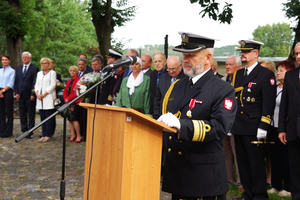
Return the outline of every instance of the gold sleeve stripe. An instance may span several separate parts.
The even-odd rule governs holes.
[[[200,136],[198,140],[198,142],[200,142],[204,140],[203,137],[203,131],[204,133],[203,125],[203,121],[201,120],[197,121],[199,122],[200,129],[201,131]]]
[[[198,121],[196,120],[192,120],[194,128],[194,134],[192,140],[193,141],[198,141],[200,136],[200,126]]]
[[[179,80],[178,78],[169,88],[164,97],[162,107],[162,114],[166,114],[167,112],[167,107],[170,96],[173,90],[175,85]]]
[[[262,116],[261,119],[261,121],[267,123],[267,124],[271,124],[271,120],[269,116],[265,117],[266,116]]]
[[[206,124],[205,124],[203,120],[192,120],[194,128],[194,134],[192,140],[192,141],[197,142],[203,142],[206,136],[206,133],[210,131],[211,129],[210,125]]]

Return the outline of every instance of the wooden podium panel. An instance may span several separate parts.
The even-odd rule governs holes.
[[[160,180],[162,140],[162,130],[175,132],[176,130],[132,109],[97,105],[95,116],[94,135],[93,130],[94,104],[79,104],[88,109],[86,148],[84,188],[84,199],[119,200],[159,200],[160,192]]]

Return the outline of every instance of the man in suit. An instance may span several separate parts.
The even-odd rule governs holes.
[[[153,57],[153,61],[155,69],[155,70],[151,72],[150,77],[150,113],[153,114],[154,108],[154,100],[157,86],[159,82],[161,76],[165,73],[167,73],[166,66],[166,56],[162,53],[156,53]]]
[[[273,114],[275,103],[276,90],[274,73],[266,68],[262,67],[258,62],[260,46],[264,44],[253,40],[242,40],[238,42],[241,46],[237,50],[241,50],[241,60],[245,68],[238,70],[234,76],[232,83],[235,89],[238,108],[234,124],[230,132],[235,135],[234,136],[237,160],[241,182],[244,190],[241,198],[235,198],[247,200],[255,199],[268,200],[266,174],[263,145],[256,145],[251,142],[265,139],[267,135],[267,131],[271,122],[271,117]]]
[[[108,104],[112,105],[113,98],[110,96],[112,84],[112,78],[110,77],[101,83],[98,88],[98,93],[96,102],[99,104],[103,105]],[[103,61],[96,57],[93,57],[91,61],[92,65],[93,71],[98,73],[101,70]],[[90,103],[94,103],[95,101],[94,97],[92,98]]]
[[[77,61],[78,65],[78,69],[79,71],[78,76],[81,77],[85,74],[92,72],[93,72],[93,69],[91,68],[87,68],[87,63],[86,59],[82,58],[79,58]]]
[[[87,116],[87,112],[86,108],[80,107],[79,106],[81,115],[79,115],[80,133],[82,137],[82,141],[86,141],[86,132]],[[87,60],[84,58],[79,58],[77,61],[79,73],[78,76],[81,77],[86,74],[92,72],[93,72],[92,68],[87,68]]]
[[[238,171],[238,167],[236,161],[236,154],[234,140],[234,136],[230,133],[229,133],[224,137],[223,142],[223,146],[225,155],[226,163],[227,174],[228,184],[231,185],[238,185],[238,186],[241,190],[242,188]],[[242,67],[242,65],[241,60],[239,56],[229,56],[226,60],[225,66],[226,68],[226,73],[227,75],[221,78],[223,80],[231,84],[232,84],[232,80],[234,72]],[[237,179],[236,177],[237,174]]]
[[[215,40],[191,33],[181,33],[182,44],[176,47],[172,50],[184,53],[182,58],[184,73],[188,76],[174,83],[170,88],[164,98],[163,115],[157,120],[177,129],[178,133],[166,133],[163,138],[167,145],[166,159],[163,174],[163,181],[162,190],[168,192],[172,193],[172,200],[186,199],[184,200],[210,199],[225,200],[228,189],[226,171],[225,158],[222,143],[223,138],[229,131],[233,123],[236,112],[236,105],[234,91],[231,85],[226,83],[214,75],[210,65]]]
[[[152,72],[151,67],[152,63],[152,59],[150,55],[144,55],[141,57],[142,63],[142,70],[145,75],[150,76],[151,72]]]
[[[39,70],[39,68],[31,63],[31,54],[28,52],[23,52],[22,55],[22,62],[24,63],[16,68],[15,87],[15,96],[18,101],[19,105],[19,109],[21,126],[21,132],[25,132],[29,130],[35,126],[35,116],[36,98],[34,90],[35,80],[36,80],[36,76]],[[32,133],[27,136],[28,140],[32,138],[33,133]]]
[[[116,71],[113,77],[109,78],[111,79],[110,91],[109,94],[108,99],[114,103],[112,104],[116,103],[117,95],[119,91],[121,83],[123,78],[123,74],[125,70],[124,66],[120,66]],[[122,59],[123,53],[116,49],[109,49],[109,55],[105,56],[107,57],[107,63],[108,65],[111,64],[121,61]]]
[[[154,101],[154,111],[153,118],[157,119],[162,113],[161,110],[162,103],[163,99],[171,84],[173,84],[177,79],[179,80],[185,77],[186,77],[182,69],[182,64],[180,58],[177,56],[170,56],[167,60],[167,69],[168,73],[165,73],[161,76],[160,80],[156,89]]]
[[[87,56],[85,53],[80,53],[79,56],[79,58],[82,58],[86,60],[86,67],[88,71],[92,71],[92,67],[88,65],[88,61]]]
[[[278,137],[283,144],[288,145],[289,161],[290,170],[291,178],[291,191],[292,199],[300,199],[300,162],[299,158],[300,152],[300,119],[299,115],[300,103],[300,67],[295,68],[295,69],[288,71],[285,75],[280,106],[279,117],[278,131],[279,133]],[[300,41],[295,46],[294,50],[297,64],[300,64]]]
[[[217,77],[221,78],[224,76],[220,74],[217,72],[217,70],[218,64],[215,58],[213,56],[210,61],[210,64],[215,76],[219,76]]]

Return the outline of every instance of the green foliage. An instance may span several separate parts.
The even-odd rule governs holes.
[[[293,36],[292,31],[288,23],[278,23],[277,24],[273,24],[272,26],[268,24],[265,26],[258,26],[258,28],[254,30],[253,35],[253,39],[259,41],[263,42],[264,44],[261,48],[260,52],[260,56],[263,57],[284,57],[288,56],[289,50],[292,45],[293,41],[292,42]]]
[[[155,53],[161,52],[164,53],[164,45],[162,44],[156,44],[154,45],[144,45],[142,48],[138,49],[137,48],[138,52],[141,52],[141,55],[147,54],[153,57]],[[214,48],[214,52],[213,56],[222,56],[237,55],[237,51],[234,49],[239,46],[237,45],[230,45],[221,47],[217,48]],[[169,46],[168,49],[168,53],[169,57],[171,55],[179,56],[180,58],[182,57],[182,53],[180,52],[173,51],[174,46]],[[122,51],[123,55],[125,55],[128,49],[126,49]]]
[[[295,33],[295,35],[292,47],[289,49],[291,49],[291,53],[289,55],[289,60],[295,61],[295,59],[293,51],[296,43],[300,41],[300,4],[299,0],[288,0],[288,2],[287,3],[283,3],[284,9],[282,10],[286,12],[286,16],[290,19],[295,19],[296,23],[296,26],[292,28]]]
[[[216,21],[218,21],[221,23],[226,23],[230,24],[233,17],[232,12],[232,8],[231,10],[232,4],[225,2],[225,6],[224,6],[222,11],[219,15],[219,3],[215,2],[215,0],[190,0],[191,3],[197,3],[204,9],[198,14],[202,14],[202,18],[205,17],[206,14],[211,18]]]
[[[20,0],[18,1],[0,1],[0,14],[1,12],[0,24],[1,30],[6,33],[5,34],[10,36],[14,38],[25,35],[33,29],[40,25],[38,18],[40,17],[40,13],[39,12],[35,10],[35,0]]]
[[[3,31],[2,32],[0,27],[0,29],[0,55],[4,55],[2,54],[6,53],[7,49],[7,45],[6,36],[4,32]]]
[[[284,9],[283,7],[283,11],[287,12],[286,13],[286,16],[289,18],[296,18],[296,20],[299,20],[300,14],[300,5],[299,0],[288,0],[288,2],[287,3],[283,3]]]
[[[234,55],[238,55],[238,54],[235,48],[239,46],[237,45],[228,45],[226,46],[221,47],[217,48],[214,48],[214,52],[213,56],[225,56]]]
[[[59,0],[44,0],[37,5],[38,10],[43,13],[43,17],[39,19],[44,23],[39,29],[39,30],[31,32],[25,36],[24,46],[24,50],[28,51],[32,53],[32,62],[38,65],[41,58],[44,57],[48,57],[55,60],[55,71],[61,73],[62,77],[69,77],[68,68],[72,65],[77,65],[77,61],[79,53],[84,53],[88,47],[97,47],[97,41],[94,27],[90,19],[91,18],[90,14],[86,12],[87,4],[78,0],[67,0],[63,1]]]
[[[102,0],[101,1],[95,0],[91,0],[88,4],[89,6],[88,11],[92,13],[94,18],[100,22],[100,23],[104,23],[106,22],[102,20],[108,19],[106,15],[109,9],[111,9],[111,13],[112,23],[113,27],[116,26],[124,26],[125,23],[132,20],[135,15],[135,12],[137,7],[135,6],[128,6],[129,4],[128,0],[120,0],[110,7],[107,6],[109,6],[107,2],[108,1]],[[116,8],[112,7],[115,6]],[[112,31],[113,33],[113,29],[112,28]]]

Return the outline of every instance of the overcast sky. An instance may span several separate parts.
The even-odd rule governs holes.
[[[124,27],[116,27],[112,37],[125,41],[132,39],[126,44],[125,48],[137,48],[142,47],[147,44],[163,44],[166,33],[169,39],[169,45],[179,45],[181,41],[178,31],[185,31],[217,39],[215,47],[238,44],[237,41],[243,39],[251,39],[253,31],[259,26],[265,26],[266,24],[281,23],[285,22],[294,25],[295,23],[285,17],[282,4],[288,2],[285,0],[227,0],[228,2],[233,4],[233,18],[231,24],[221,24],[211,19],[207,16],[203,18],[199,14],[201,7],[197,4],[190,4],[190,0],[129,0],[133,3],[129,5],[138,5],[137,13],[133,21],[128,22]],[[218,0],[220,2],[225,2],[226,0]]]

